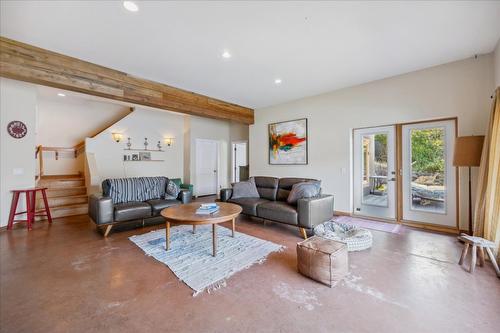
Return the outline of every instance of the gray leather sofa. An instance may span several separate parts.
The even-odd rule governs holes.
[[[114,180],[107,179],[102,182],[102,194],[94,194],[89,197],[89,215],[100,230],[105,228],[104,237],[108,235],[114,225],[137,220],[144,222],[146,220],[153,222],[163,222],[164,218],[160,214],[161,210],[176,205],[188,203],[192,200],[192,193],[188,190],[181,190],[176,198],[165,199],[166,187],[169,182],[168,178],[164,177],[143,177],[139,178],[132,178],[120,179],[120,181],[126,181],[128,185],[117,190]]]
[[[311,230],[317,225],[329,220],[333,216],[334,204],[334,199],[333,195],[321,194],[316,197],[298,200],[296,205],[287,204],[287,199],[293,185],[300,182],[309,181],[317,181],[313,179],[297,178],[281,178],[256,176],[258,177],[253,177],[259,194],[259,198],[242,198],[232,199],[232,189],[222,189],[220,193],[221,201],[234,203],[240,205],[243,210],[243,214],[254,216],[267,220],[278,222],[299,227],[302,236],[307,239],[307,231]]]

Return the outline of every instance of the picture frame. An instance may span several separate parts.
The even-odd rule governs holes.
[[[139,161],[139,154],[132,154],[132,161]]]
[[[140,152],[139,155],[139,160],[144,161],[150,161],[151,159],[151,153],[149,152]]]
[[[268,163],[271,165],[308,165],[308,122],[307,118],[302,118],[293,120],[272,123],[268,125],[268,137],[269,141],[268,150]]]

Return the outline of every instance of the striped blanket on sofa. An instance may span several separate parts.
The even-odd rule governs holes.
[[[113,203],[115,204],[136,201],[143,201],[162,198],[165,196],[165,192],[168,181],[168,177],[139,177],[135,178],[129,178],[107,179],[102,183],[103,195],[111,197]]]

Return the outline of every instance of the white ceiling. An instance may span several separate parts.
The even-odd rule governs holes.
[[[146,78],[249,107],[258,108],[400,74],[493,51],[500,36],[500,1],[442,2],[181,2],[136,1],[141,9],[135,13],[125,11],[121,1],[7,1],[1,0],[0,33],[4,36]],[[234,56],[230,59],[223,59],[220,54],[226,49]],[[274,79],[280,77],[284,82],[276,87]]]

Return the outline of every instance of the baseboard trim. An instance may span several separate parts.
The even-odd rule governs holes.
[[[449,227],[432,224],[421,223],[410,221],[402,220],[401,224],[416,228],[428,230],[441,232],[450,234],[459,235],[460,232],[458,228],[453,227]]]
[[[353,215],[349,212],[339,211],[334,211],[334,215],[337,216],[351,216]]]

